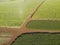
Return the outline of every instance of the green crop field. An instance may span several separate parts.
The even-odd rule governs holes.
[[[2,1],[0,0],[0,27],[4,27],[2,26],[7,27],[16,27],[14,26],[18,27],[22,26],[21,25],[27,18],[37,6],[37,5],[41,4],[43,0],[15,0],[11,1],[13,0],[7,1],[9,0],[4,1],[6,0]],[[35,29],[48,30],[60,30],[60,0],[46,0],[39,8],[36,12],[32,18],[34,20],[30,21],[27,25],[27,28],[31,29]],[[29,34],[24,34],[18,37],[12,44],[13,45],[60,45],[60,34],[52,34],[48,33],[50,34],[46,33],[37,33],[31,34],[33,33]],[[0,32],[0,45],[6,45],[6,43],[8,43],[13,35],[14,34],[12,34],[9,32]]]
[[[60,30],[60,0],[46,0],[40,7],[37,11],[32,18],[34,20],[31,21],[27,24],[27,28],[32,29],[36,29],[49,30]]]
[[[60,34],[55,34],[43,33],[32,33],[30,34],[24,34],[17,38],[13,44],[11,45],[60,45]]]
[[[19,8],[21,8],[21,3],[15,1],[13,2],[0,2],[0,26],[16,26],[14,25],[18,26],[21,25],[23,18],[21,21],[20,17],[21,17],[19,13]],[[20,7],[17,5],[20,4]],[[20,20],[20,21],[19,22],[19,20]]]
[[[41,19],[41,20],[44,19],[56,20],[60,20],[60,0],[46,0],[40,7],[37,11],[32,18],[33,19],[38,19],[36,20]]]
[[[30,29],[34,29],[47,30],[60,30],[60,21],[56,21],[48,20],[33,20],[31,21],[27,24],[27,28]]]
[[[6,2],[2,1],[4,2],[0,2],[0,26],[5,26],[6,27],[11,26],[9,27],[14,26],[22,26],[20,25],[24,22],[27,17],[28,16],[29,16],[36,6],[41,2],[43,2],[41,0],[35,1],[37,0],[32,1],[34,0],[27,0],[23,1],[25,0],[19,0],[21,1],[15,0],[17,1],[12,1]]]

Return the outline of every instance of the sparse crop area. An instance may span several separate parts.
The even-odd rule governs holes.
[[[60,34],[55,34],[43,33],[32,33],[30,34],[24,34],[17,38],[13,44],[11,45],[60,45]]]
[[[9,32],[6,32],[0,31],[0,45],[5,45],[10,41],[12,36],[13,36],[13,34]]]

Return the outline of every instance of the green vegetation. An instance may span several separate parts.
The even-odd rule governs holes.
[[[5,2],[0,2],[0,26],[7,26],[5,27],[12,26],[21,26],[21,25],[25,20],[27,17],[28,16],[29,16],[34,9],[41,1],[42,0],[36,0],[38,1],[34,0],[35,1],[31,0],[24,0],[26,1],[22,0],[18,1],[19,0],[15,1]]]
[[[60,30],[60,21],[56,21],[55,19],[55,21],[49,20],[33,20],[31,21],[27,24],[27,28],[30,29],[35,29],[48,30]]]
[[[60,0],[46,0],[40,7],[37,12],[36,12],[32,18],[33,19],[38,19],[36,20],[40,19],[42,20],[43,19],[57,20],[60,20]]]
[[[0,32],[0,45],[5,45],[10,41],[12,36],[13,36],[13,34],[9,32]]]
[[[27,28],[32,29],[36,29],[49,30],[60,30],[60,0],[46,0],[40,7],[37,11],[32,18],[34,20],[32,21],[27,24]]]
[[[32,34],[25,34],[17,38],[13,44],[11,45],[60,45],[60,34],[55,34],[43,33],[32,33],[34,34],[30,33]]]
[[[19,8],[21,8],[21,4],[23,3],[19,2],[21,3],[15,1],[13,2],[4,2],[0,3],[0,26],[20,26],[22,22],[23,19],[20,18],[21,16],[20,17],[19,10],[20,12]],[[19,3],[20,5],[20,6],[18,5]]]

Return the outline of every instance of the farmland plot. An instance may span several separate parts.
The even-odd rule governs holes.
[[[13,34],[9,32],[4,32],[0,31],[0,45],[5,45],[10,41],[12,36],[13,36]]]
[[[30,21],[27,25],[28,30],[29,29],[33,29],[34,31],[34,29],[47,30],[60,30],[60,21],[56,21],[48,20],[34,20]]]
[[[33,16],[32,18],[32,22],[31,20],[27,25],[27,28],[31,29],[35,29],[48,30],[60,30],[60,0],[46,0],[40,7]],[[36,21],[35,22],[35,20],[36,20]]]
[[[47,19],[54,20],[60,20],[60,0],[46,0],[40,7],[37,11],[32,18],[33,19],[37,19],[37,20],[39,19],[44,20],[42,19],[46,19],[49,20]]]
[[[42,2],[41,0],[35,1],[37,0],[32,1],[34,0],[27,0],[23,1],[25,0],[19,0],[21,1],[17,0],[16,1],[4,2],[0,2],[0,26],[11,27],[15,27],[13,26],[20,27],[23,22],[24,22],[27,17],[28,16],[29,16],[34,9],[38,4]]]
[[[60,43],[60,34],[55,34],[43,33],[33,33],[29,34],[24,34],[17,38],[13,44],[11,45],[59,45]]]

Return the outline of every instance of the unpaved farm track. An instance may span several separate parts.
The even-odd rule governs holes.
[[[33,19],[32,18],[32,17],[38,9],[46,0],[42,0],[44,1],[36,7],[32,12],[27,19],[23,24],[21,28],[10,28],[4,27],[0,27],[0,31],[6,32],[10,32],[13,33],[13,38],[12,36],[10,41],[8,41],[10,42],[5,45],[11,45],[18,36],[24,33],[37,32],[47,32],[51,33],[56,32],[60,32],[60,31],[55,30],[57,31],[52,31],[48,30],[50,31],[46,30],[35,30],[31,29],[31,30],[26,28],[26,24]]]

